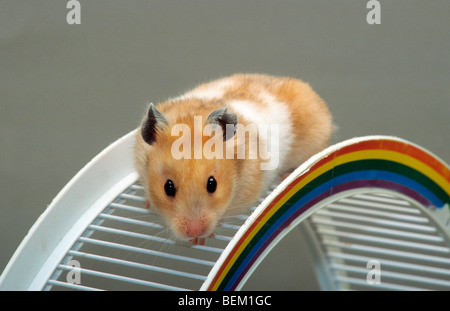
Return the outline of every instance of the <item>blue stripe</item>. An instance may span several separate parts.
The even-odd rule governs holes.
[[[301,198],[294,204],[281,216],[272,224],[270,229],[261,237],[248,254],[227,284],[224,288],[226,290],[230,290],[232,286],[250,261],[256,253],[262,246],[279,227],[296,212],[302,208],[308,202],[324,192],[329,191],[331,196],[333,187],[347,182],[369,179],[384,180],[400,184],[420,194],[430,201],[434,205],[439,208],[444,206],[444,202],[443,202],[427,188],[413,180],[407,177],[397,174],[385,171],[375,170],[364,170],[341,175],[330,180],[324,183],[312,190]],[[264,224],[266,225],[270,223],[270,219]]]

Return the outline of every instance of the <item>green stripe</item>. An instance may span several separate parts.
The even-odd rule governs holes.
[[[416,170],[408,166],[392,161],[376,159],[370,159],[368,160],[359,160],[346,163],[336,166],[319,176],[300,189],[279,208],[271,217],[258,231],[236,260],[218,287],[218,290],[223,290],[224,288],[253,247],[270,228],[288,209],[309,192],[322,184],[331,180],[336,177],[349,173],[366,170],[372,170],[385,171],[405,176],[421,184],[432,192],[444,202],[450,202],[450,196],[438,185],[428,177]]]

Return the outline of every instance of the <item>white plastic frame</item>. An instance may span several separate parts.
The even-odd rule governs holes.
[[[85,166],[60,192],[30,230],[11,259],[0,278],[0,290],[42,290],[56,268],[71,247],[97,216],[115,198],[138,179],[134,167],[133,152],[136,129],[110,145]],[[316,162],[328,154],[344,146],[364,140],[387,138],[383,136],[370,136],[366,137],[351,139],[333,146],[314,156],[302,165],[267,197],[253,213],[230,242],[212,269],[201,289],[206,289],[227,255],[257,217],[279,193],[283,191],[293,180],[306,171]],[[293,228],[316,211],[328,203],[342,197],[362,191],[358,189],[340,194],[321,201],[297,219],[290,227],[277,237],[257,260],[240,283],[237,289],[241,288],[261,261],[280,240]],[[429,216],[441,222],[435,223],[448,233],[447,222],[448,208],[440,210],[446,215],[437,215],[425,209]],[[394,138],[399,141],[404,140]]]
[[[133,151],[136,129],[118,140],[102,151],[71,179],[69,183],[62,189],[49,206],[34,224],[10,260],[0,278],[0,289],[5,290],[41,290],[62,258],[81,234],[97,215],[120,193],[131,184],[136,181],[138,177],[133,165]]]

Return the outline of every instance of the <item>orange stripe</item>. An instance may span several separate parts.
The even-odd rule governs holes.
[[[366,150],[388,150],[407,155],[414,158],[428,166],[441,175],[445,179],[450,182],[450,172],[445,165],[431,155],[420,149],[405,142],[394,141],[390,140],[371,140],[367,141],[363,141],[350,145],[346,146],[339,150],[337,150],[331,154],[315,163],[308,171],[298,177],[292,182],[267,206],[239,240],[230,252],[218,271],[217,272],[208,289],[209,290],[215,288],[219,279],[237,252],[260,221],[281,199],[287,195],[292,188],[318,168],[333,160],[335,158],[350,153]]]

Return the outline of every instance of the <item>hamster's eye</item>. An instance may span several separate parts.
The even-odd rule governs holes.
[[[213,178],[215,177],[210,176],[208,179],[207,184],[207,191],[210,193],[214,193],[216,191],[217,185],[217,181]]]
[[[164,186],[165,191],[168,197],[169,196],[175,196],[176,192],[176,189],[174,184],[170,179],[168,180],[167,180]]]

